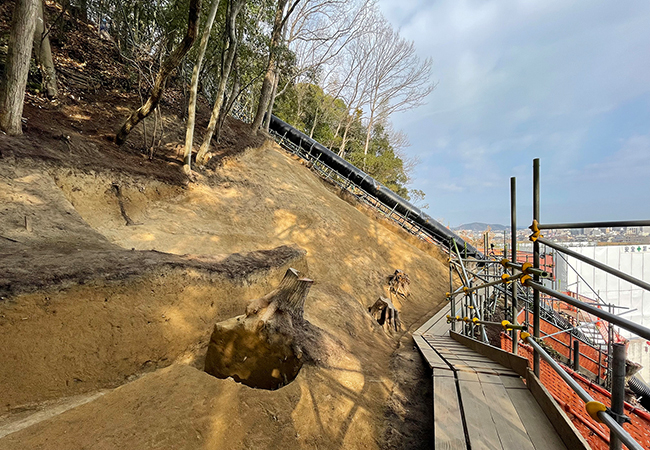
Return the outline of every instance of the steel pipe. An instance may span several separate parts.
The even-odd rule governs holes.
[[[269,128],[278,135],[284,135],[288,141],[305,150],[309,149],[309,154],[320,159],[319,163],[323,164],[344,178],[349,180],[366,192],[375,197],[384,205],[408,217],[435,239],[446,244],[453,238],[465,248],[467,254],[478,259],[483,259],[483,254],[462,239],[409,202],[375,180],[370,176],[324,146],[275,116],[272,114]]]
[[[575,258],[591,265],[631,283],[644,289],[650,291],[650,284],[636,278],[600,262],[564,247],[544,238],[539,237],[536,241]]]
[[[533,288],[537,292],[542,292],[570,304],[606,321],[610,323],[625,329],[650,341],[650,329],[606,311],[576,299],[560,292],[555,291],[531,280],[527,279],[524,283],[525,286]]]
[[[484,327],[480,327],[481,330],[481,334],[483,342],[489,342],[486,332]],[[456,241],[452,238],[452,243],[457,255],[460,260],[461,258],[460,252],[459,250]],[[475,311],[478,311],[474,302],[473,297],[470,292],[468,296],[465,297],[470,299],[469,300],[472,307]],[[465,279],[468,280],[468,283],[471,283],[468,276],[463,263],[461,259],[460,263]],[[479,316],[479,320],[483,318]],[[470,289],[471,289],[471,284],[469,285]]]
[[[650,220],[635,220],[631,221],[616,221],[594,222],[561,223],[553,224],[538,224],[538,229],[568,229],[591,228],[609,228],[632,227],[639,227],[650,226]]]
[[[595,401],[576,380],[571,377],[545,350],[529,335],[522,339],[534,348],[535,352],[540,355],[585,403]],[[643,450],[640,444],[634,440],[630,434],[611,416],[606,411],[599,411],[597,415],[616,437],[631,450]]]
[[[523,268],[523,264],[517,264],[507,261],[503,261],[502,263],[505,267],[522,271],[527,274],[532,275],[536,275],[542,278],[547,278],[551,275],[549,273],[540,269],[537,269],[533,267],[528,267],[525,269]]]
[[[533,221],[539,223],[540,215],[540,161],[538,157],[533,160]],[[540,338],[540,301],[539,290],[533,291],[533,333],[536,338]],[[539,240],[533,241],[533,266],[536,270],[540,268],[539,262],[540,254]],[[538,378],[540,375],[540,357],[538,352],[534,352],[533,361],[534,373]],[[535,282],[539,282],[539,275],[533,275]]]
[[[516,177],[511,177],[510,191],[511,217],[511,259],[513,264],[517,264],[517,228],[516,205]],[[511,314],[513,322],[516,324],[517,320],[518,307],[517,292],[517,284],[513,283],[511,288],[512,290],[512,295]],[[511,337],[512,339],[512,352],[517,355],[518,352],[518,340],[516,337],[516,332],[513,328]],[[507,251],[504,244],[504,256],[507,256]]]

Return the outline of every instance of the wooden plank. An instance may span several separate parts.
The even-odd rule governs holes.
[[[455,375],[453,371],[452,370],[448,368],[448,369],[435,368],[431,371],[433,372],[433,377],[447,377],[454,378],[455,380]]]
[[[549,392],[541,383],[531,370],[528,370],[527,377],[527,385],[534,398],[553,426],[560,438],[569,449],[574,450],[585,450],[590,449],[590,446],[568,418],[564,412],[554,400]]]
[[[433,349],[421,336],[413,335],[413,338],[420,351],[427,362],[431,368],[440,368],[449,369],[449,366]]]
[[[457,377],[459,381],[464,381],[479,382],[478,374],[474,372],[457,372]]]
[[[490,406],[492,415],[497,433],[504,449],[531,450],[535,450],[526,429],[521,420],[506,391],[506,389],[502,384],[486,383],[481,382],[485,398]]]
[[[490,406],[483,393],[482,387],[477,377],[475,381],[459,381],[460,392],[465,416],[470,443],[472,450],[499,450],[503,449],[490,410]]]
[[[503,385],[501,378],[499,375],[487,374],[479,373],[478,376],[479,381],[483,384],[498,384]]]
[[[463,426],[457,394],[456,383],[455,378],[447,377],[435,376],[433,380],[433,391],[434,403],[433,407],[434,415],[434,435],[435,449],[462,450],[466,450],[466,444]]]
[[[520,376],[525,377],[528,369],[528,359],[515,355],[493,346],[491,346],[459,334],[451,332],[450,335],[452,338],[498,363],[517,372]]]
[[[521,377],[517,376],[504,376],[500,376],[502,384],[508,389],[527,389],[527,388]]]
[[[428,331],[428,333],[436,335],[440,334],[441,330],[443,332],[449,329],[451,324],[447,321],[446,315],[442,317],[433,324],[432,325]]]
[[[506,389],[507,394],[518,413],[521,420],[534,446],[535,450],[561,450],[567,448],[562,441],[541,408],[534,399],[531,393],[526,389],[515,389]]]

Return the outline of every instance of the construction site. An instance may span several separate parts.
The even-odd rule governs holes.
[[[523,186],[533,203],[526,244],[517,238],[517,179],[509,179],[510,231],[504,245],[493,245],[498,238],[486,232],[481,243],[469,242],[332,150],[274,115],[269,117],[269,132],[249,133],[255,118],[238,102],[225,120],[223,134],[208,163],[188,175],[182,172],[183,120],[179,115],[181,92],[173,90],[156,115],[143,120],[141,125],[164,128],[154,156],[132,142],[147,141],[147,126],[135,127],[127,144],[117,147],[113,133],[140,99],[119,92],[90,88],[92,77],[68,82],[70,101],[55,103],[28,92],[23,113],[23,136],[0,135],[0,450],[51,449],[279,449],[417,449],[640,450],[650,448],[650,306],[650,246],[568,246],[544,236],[547,230],[650,227],[650,219],[549,224],[539,215],[543,197],[540,159],[531,160],[532,186]],[[111,45],[94,38],[85,38],[93,52],[101,56]],[[197,127],[208,127],[210,108],[199,103]]]

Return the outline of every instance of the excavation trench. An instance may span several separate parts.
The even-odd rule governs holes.
[[[242,327],[238,328],[234,322],[234,328],[216,327],[207,351],[205,367],[206,372],[218,378],[226,378],[231,377],[236,381],[251,387],[272,390],[277,389],[290,383],[295,379],[303,365],[303,361],[294,350],[282,336],[263,333],[261,339],[259,334],[250,332]],[[230,320],[236,322],[238,317]]]
[[[244,314],[216,324],[209,343],[205,364],[205,372],[219,378],[231,378],[250,387],[274,390],[286,385],[295,379],[303,364],[305,358],[312,356],[321,344],[317,336],[319,331],[303,318],[305,301],[314,280],[301,277],[296,269],[290,267],[277,288],[264,296],[250,302]]]

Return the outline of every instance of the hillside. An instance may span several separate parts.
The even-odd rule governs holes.
[[[77,67],[91,87],[61,78],[63,96],[51,103],[32,90],[26,98],[24,136],[0,136],[0,380],[0,449],[148,449],[359,448],[382,449],[430,448],[432,436],[431,386],[409,333],[441,307],[448,282],[443,253],[388,223],[326,182],[263,136],[252,139],[246,124],[230,118],[210,164],[189,180],[182,172],[179,150],[184,132],[179,92],[169,89],[161,106],[165,135],[151,156],[140,124],[125,146],[117,147],[109,138],[139,99],[122,81],[123,70],[108,44],[81,27],[61,47],[53,46],[60,67]],[[227,379],[217,379],[202,371],[207,344],[215,323],[243,313],[249,301],[274,289],[289,266],[316,280],[305,305],[305,318],[322,330],[323,359],[305,363],[296,380],[276,391],[254,389]],[[389,335],[369,316],[367,308],[381,295],[386,295],[386,279],[398,268],[411,278],[411,295],[399,305],[404,329]],[[201,130],[207,125],[208,111],[202,104],[197,124]],[[107,56],[87,65],[79,62],[93,54]],[[6,27],[7,4],[0,11]]]
[[[477,232],[482,232],[486,231],[489,226],[492,232],[509,230],[510,228],[503,225],[497,224],[490,224],[479,222],[471,222],[473,223],[463,224],[452,229],[459,232],[461,230]]]

